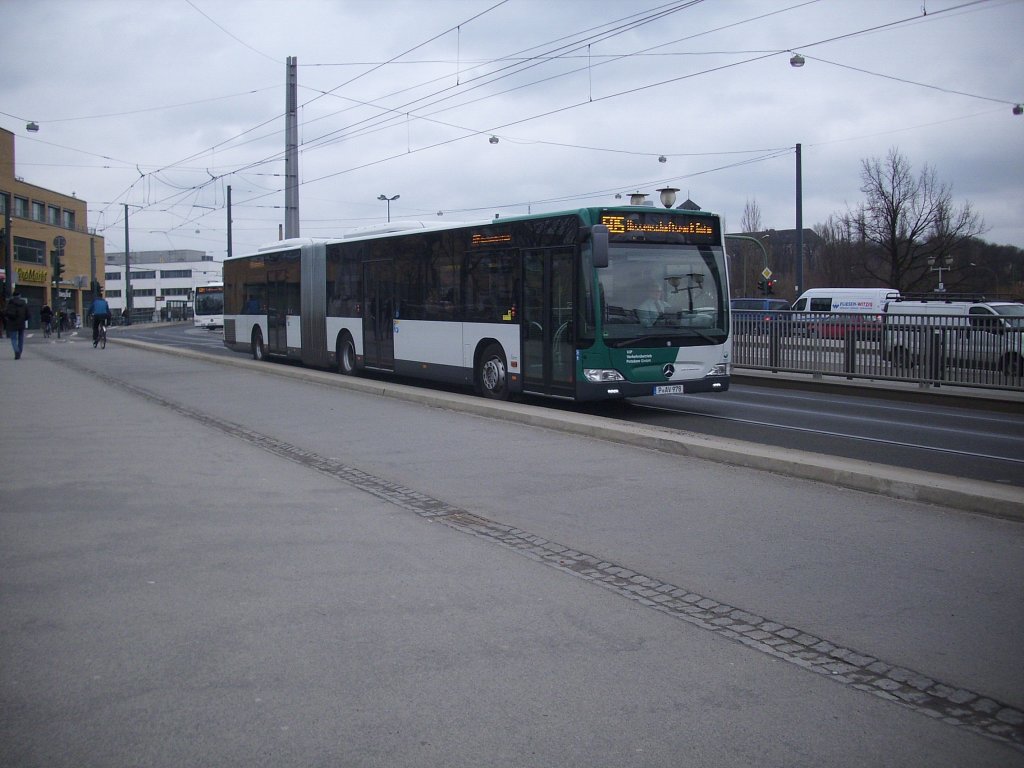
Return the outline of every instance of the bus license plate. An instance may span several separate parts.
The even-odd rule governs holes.
[[[673,394],[684,394],[684,385],[676,385],[670,385],[656,386],[654,389],[654,395]]]

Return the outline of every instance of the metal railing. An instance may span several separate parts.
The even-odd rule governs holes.
[[[1024,328],[1004,324],[999,318],[902,314],[898,316],[771,311],[745,311],[733,313],[733,365],[740,367],[781,372],[918,383],[922,387],[944,384],[1024,392]]]

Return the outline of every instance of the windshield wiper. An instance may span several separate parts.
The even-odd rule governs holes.
[[[664,334],[643,336],[624,339],[606,339],[604,343],[613,348],[620,348],[634,346],[640,347],[645,346],[665,346],[668,341],[679,346],[679,337],[689,335],[698,337],[709,343],[717,344],[722,342],[722,337],[699,329],[691,328],[676,328],[672,334]]]
[[[719,343],[719,338],[699,329],[693,328],[682,328],[681,331],[694,334],[712,343]]]
[[[656,344],[662,347],[669,338],[663,335],[652,335],[620,340],[606,340],[606,343],[613,348],[619,348],[631,346],[648,346]]]

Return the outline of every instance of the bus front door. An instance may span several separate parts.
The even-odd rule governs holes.
[[[364,365],[371,368],[394,370],[394,309],[395,305],[393,261],[392,260],[364,262],[363,330]]]
[[[573,288],[574,252],[570,249],[523,251],[523,289],[522,348],[524,387],[525,391],[554,395],[573,395],[575,388],[574,374],[575,370],[574,296]]]

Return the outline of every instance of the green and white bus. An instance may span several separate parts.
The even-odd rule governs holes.
[[[523,393],[586,401],[636,396],[726,391],[729,386],[731,351],[728,279],[720,217],[706,212],[642,207],[584,209],[452,225],[405,222],[325,240],[299,239],[282,241],[224,262],[224,343],[233,350],[251,352],[254,358],[283,357],[350,375],[363,369],[475,387],[484,396],[501,399]]]

